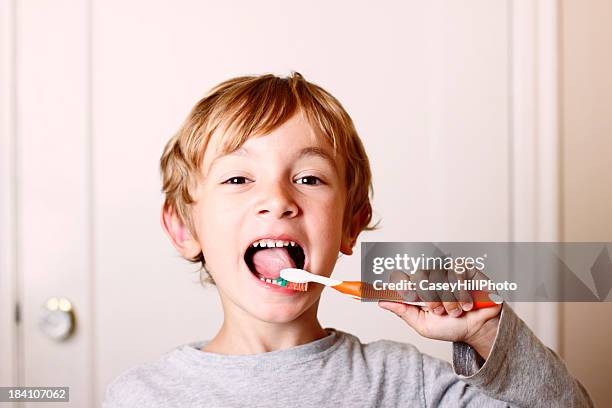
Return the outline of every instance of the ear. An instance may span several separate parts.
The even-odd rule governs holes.
[[[350,226],[349,233],[343,233],[343,236],[340,249],[343,254],[348,255],[353,255],[353,247],[355,246],[357,238],[365,222],[370,215],[371,209],[370,205],[366,204],[354,215],[350,222]]]
[[[162,206],[161,219],[160,219],[162,228],[168,236],[173,245],[185,259],[194,259],[201,251],[201,244],[194,238],[189,230],[172,207],[168,206]]]

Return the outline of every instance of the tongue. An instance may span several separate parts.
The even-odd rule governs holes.
[[[270,248],[257,251],[253,256],[253,263],[256,271],[266,278],[275,279],[280,276],[280,271],[285,268],[295,268],[295,264],[289,255],[287,250],[284,248],[278,247],[280,248]]]

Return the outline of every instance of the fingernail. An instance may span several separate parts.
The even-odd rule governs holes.
[[[445,309],[444,308],[442,305],[434,309],[434,313],[438,315],[442,315],[443,314]]]
[[[459,317],[461,314],[463,309],[457,308],[450,311],[450,315],[454,317]]]
[[[463,302],[462,305],[463,310],[468,311],[472,309],[473,307],[473,303],[471,302]]]

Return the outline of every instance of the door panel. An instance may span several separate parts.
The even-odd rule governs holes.
[[[89,51],[87,9],[86,2],[60,1],[56,2],[32,1],[16,2],[16,77],[17,101],[16,108],[18,207],[17,232],[17,261],[22,317],[20,330],[23,347],[20,356],[20,381],[27,386],[69,386],[71,406],[83,407],[92,405],[92,347],[91,240],[89,124]],[[73,303],[77,319],[76,332],[63,343],[50,339],[39,329],[41,310],[47,299],[56,296],[66,297]],[[41,407],[40,403],[33,402],[25,406]]]

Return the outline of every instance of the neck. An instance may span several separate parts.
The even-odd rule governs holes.
[[[278,323],[265,322],[252,317],[246,318],[225,313],[224,321],[217,335],[203,347],[202,351],[231,355],[248,355],[285,349],[308,343],[329,335],[322,327],[317,318],[318,301],[298,317],[290,322]]]

